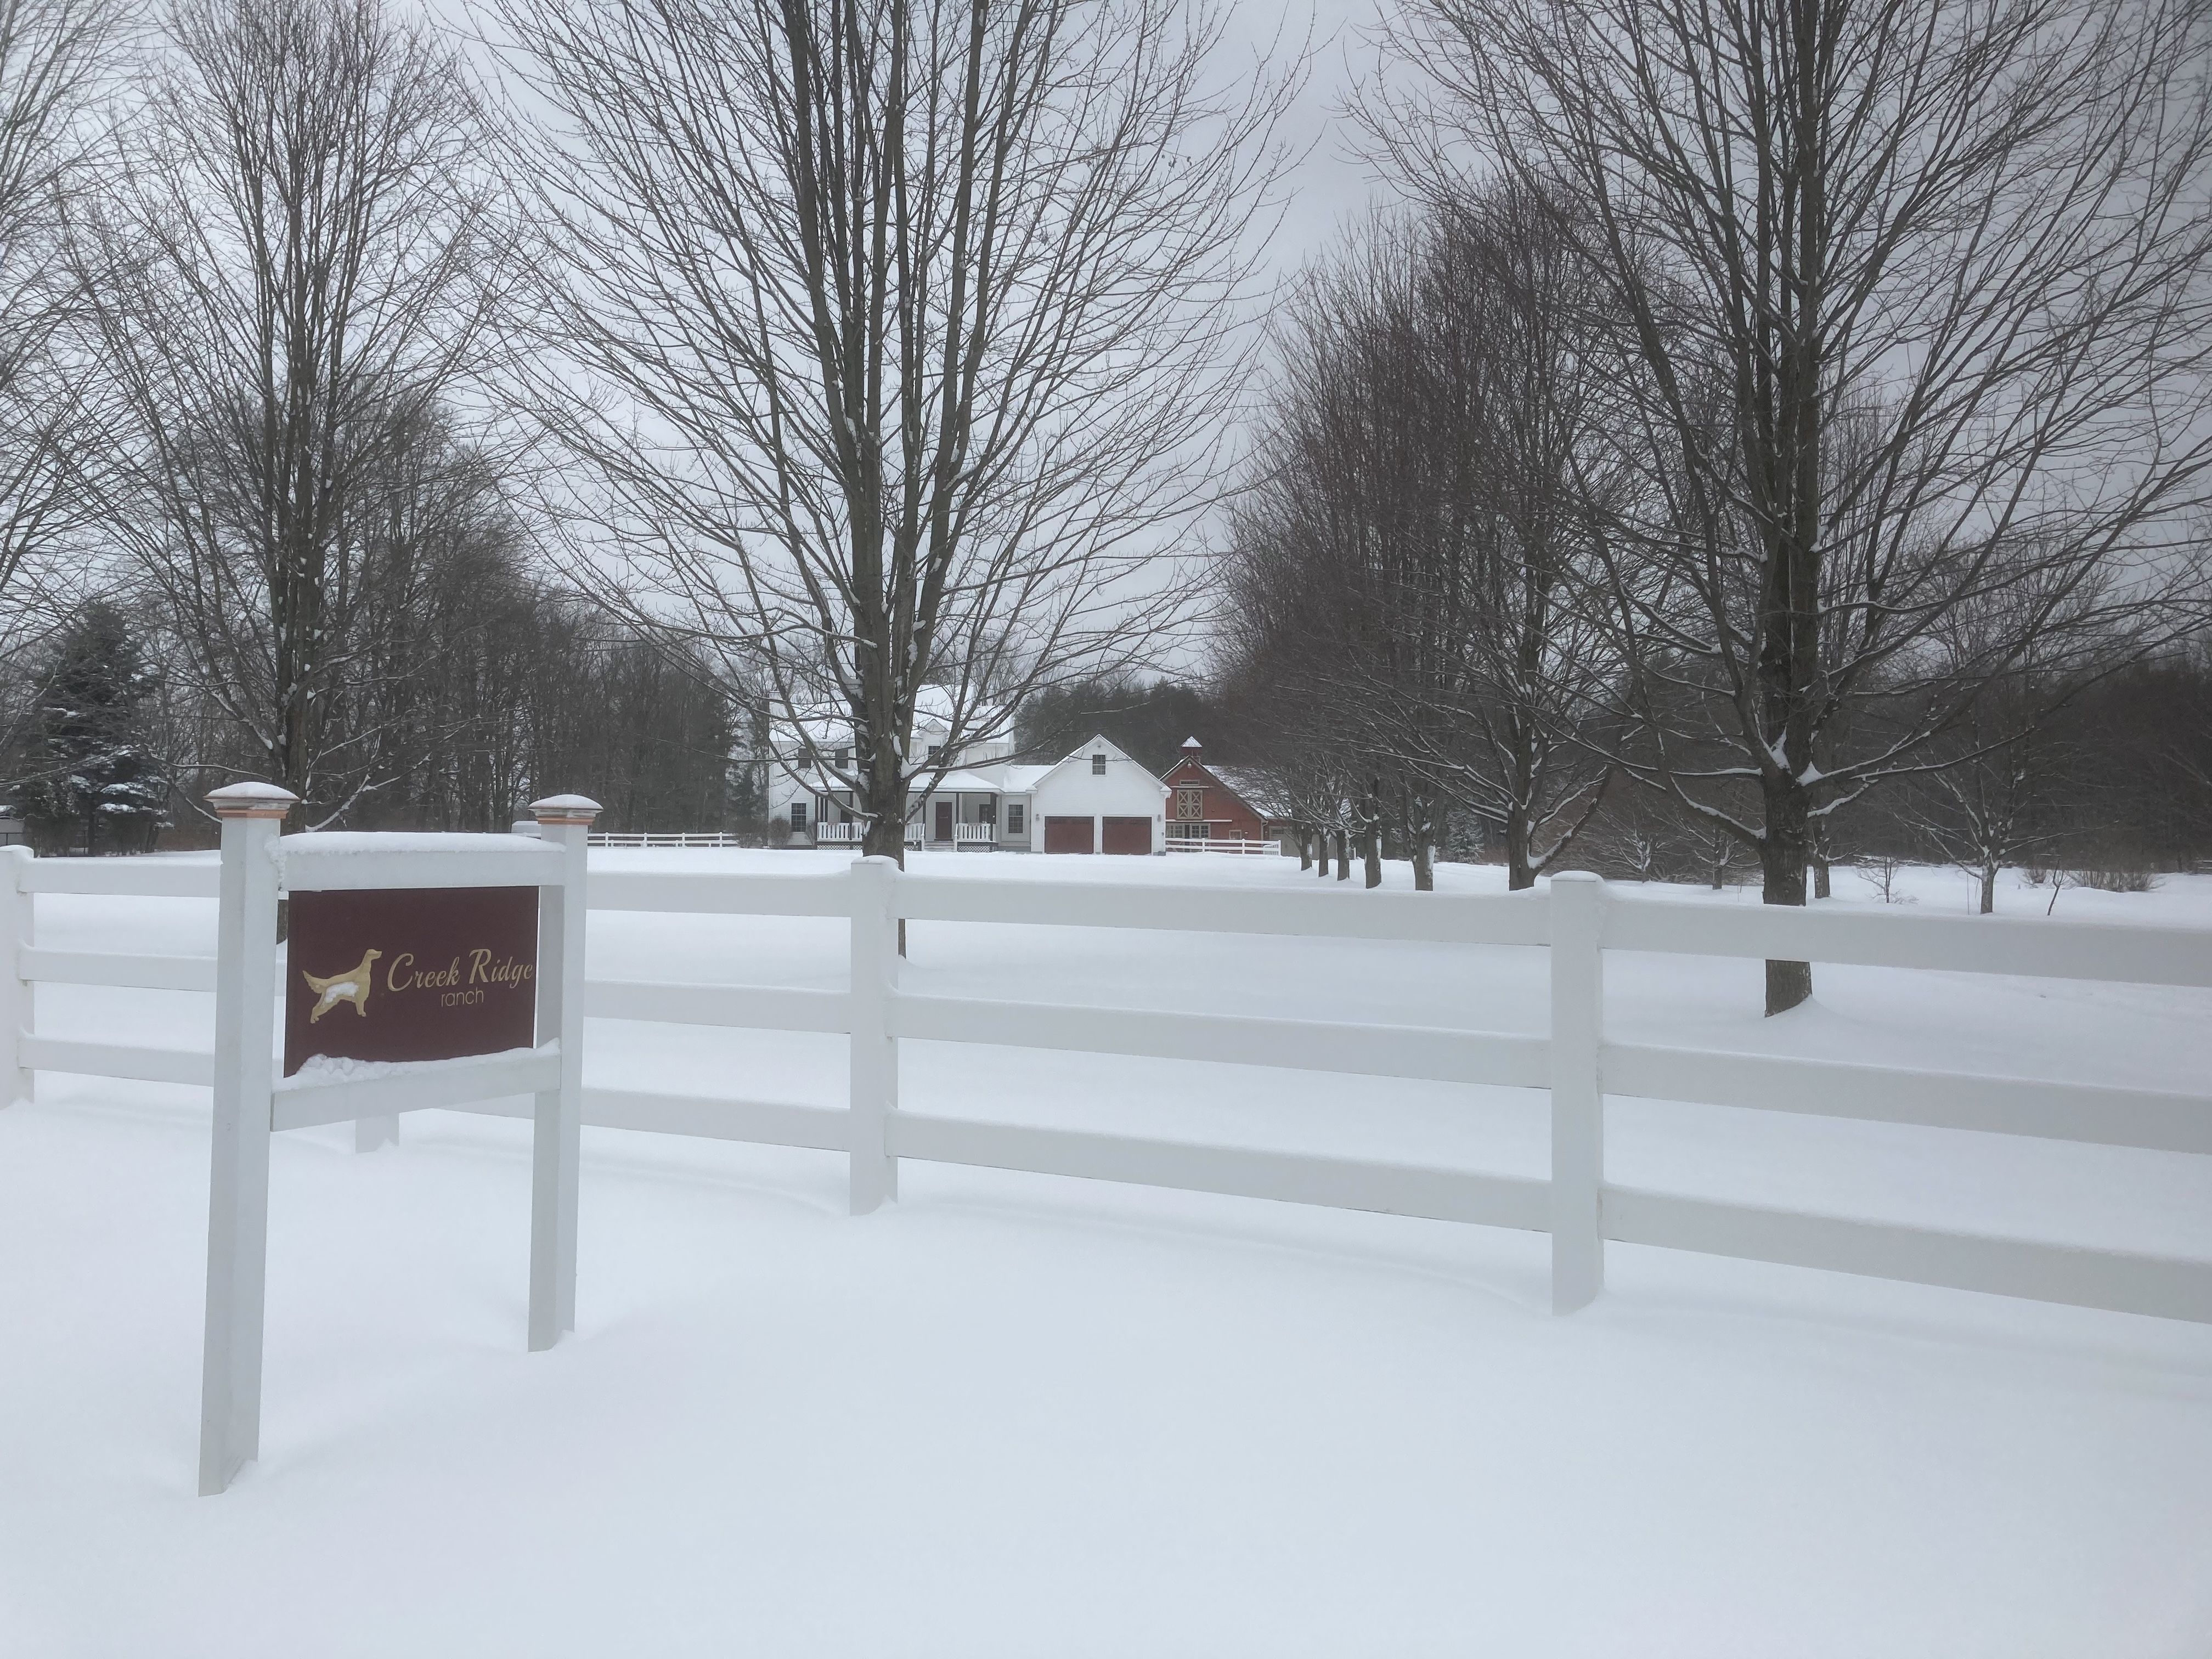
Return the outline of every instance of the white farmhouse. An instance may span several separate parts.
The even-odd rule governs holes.
[[[905,838],[908,846],[951,849],[1139,854],[1164,852],[1167,786],[1101,735],[1051,766],[1014,763],[1012,739],[1001,738],[966,745],[933,789],[908,801]],[[849,793],[832,780],[788,762],[771,788],[770,814],[789,827],[793,841],[821,846],[859,845],[864,834]],[[915,743],[931,761],[944,758],[933,738],[944,729],[918,717]],[[830,748],[835,738],[817,732],[817,744]]]

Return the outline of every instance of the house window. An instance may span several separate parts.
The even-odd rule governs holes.
[[[934,763],[939,761],[943,750],[943,744],[932,744],[927,746],[927,763]]]
[[[996,806],[994,801],[987,799],[975,805],[975,822],[984,824],[994,824],[996,821]]]
[[[808,818],[808,804],[802,800],[794,800],[790,805],[790,822],[792,830],[795,832],[803,830],[806,828]]]
[[[1107,757],[1103,753],[1093,755],[1091,761],[1091,772],[1093,776],[1103,776],[1106,775],[1107,768]]]
[[[840,748],[835,752],[834,765],[841,769],[849,767],[852,750],[848,748]]]
[[[1024,833],[1025,819],[1025,809],[1024,805],[1010,803],[1006,808],[1006,829],[1009,836],[1018,836]]]

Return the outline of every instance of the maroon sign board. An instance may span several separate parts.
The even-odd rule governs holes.
[[[538,983],[538,890],[533,885],[488,888],[303,891],[290,897],[283,1075],[291,1077],[313,1056],[374,1061],[434,1060],[533,1047]]]

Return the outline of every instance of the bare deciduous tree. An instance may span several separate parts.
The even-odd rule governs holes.
[[[2212,15],[2193,0],[1426,0],[1401,39],[1443,89],[1439,103],[1378,100],[1373,125],[1411,175],[1455,191],[1472,149],[1491,166],[1589,205],[1588,219],[1564,219],[1629,327],[1624,362],[1644,407],[1645,489],[1612,547],[1610,608],[1633,670],[1621,710],[1641,726],[1644,750],[1620,757],[1758,853],[1768,902],[1802,904],[1819,820],[1885,778],[1918,766],[1984,679],[2008,672],[2030,642],[2063,625],[2099,628],[2170,593],[2189,511],[2203,503],[2212,453],[2212,122],[2204,92]],[[2025,578],[2043,602],[1972,661],[1957,660],[1934,635],[1953,608]],[[1770,1013],[1810,995],[1806,963],[1768,964]],[[1856,720],[1867,702],[1911,713],[1905,720]],[[1686,757],[1716,738],[1729,751],[1716,765]],[[2091,586],[2106,606],[2072,605]]]
[[[82,295],[63,251],[70,215],[92,182],[86,159],[88,109],[111,69],[121,19],[116,0],[0,0],[0,596],[21,603],[20,576],[46,552],[83,525],[86,496],[81,476],[83,368],[74,351]]]
[[[1274,166],[1268,137],[1285,85],[1264,70],[1240,92],[1209,84],[1219,16],[1182,0],[750,0],[731,6],[684,0],[501,0],[496,9],[546,120],[532,155],[564,255],[536,390],[554,431],[598,488],[566,503],[590,552],[622,567],[600,589],[640,619],[710,646],[763,684],[775,721],[806,745],[808,763],[861,803],[867,852],[901,857],[908,784],[1008,724],[1020,696],[1074,673],[1110,672],[1138,659],[1185,596],[1151,556],[1206,498],[1171,462],[1208,452],[1228,425],[1234,344],[1223,313],[1245,274],[1252,219]],[[917,696],[941,687],[950,717],[940,762],[909,752]]]
[[[356,627],[382,536],[409,520],[392,495],[449,464],[470,471],[481,461],[448,437],[447,407],[483,356],[494,311],[514,279],[512,228],[486,165],[489,143],[476,94],[456,54],[421,23],[399,19],[377,0],[176,0],[124,151],[121,189],[85,240],[116,409],[108,522],[167,600],[195,685],[246,741],[252,769],[300,794],[325,821],[380,782],[368,711],[373,684],[418,665],[378,659]],[[440,498],[450,502],[471,490],[449,478]]]
[[[1614,378],[1583,337],[1594,324],[1586,276],[1548,208],[1510,186],[1441,204],[1419,225],[1376,228],[1346,259],[1310,283],[1295,313],[1264,471],[1238,514],[1231,561],[1230,652],[1242,678],[1273,678],[1282,701],[1322,702],[1354,769],[1381,764],[1400,779],[1414,822],[1437,795],[1492,830],[1506,851],[1510,886],[1525,889],[1571,845],[1599,803],[1606,768],[1577,730],[1610,668],[1610,639],[1575,602],[1595,554],[1583,495],[1604,466],[1595,441]]]

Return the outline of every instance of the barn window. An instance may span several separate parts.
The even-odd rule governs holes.
[[[1104,776],[1107,769],[1107,757],[1103,753],[1093,755],[1091,764],[1091,772],[1094,776]]]

